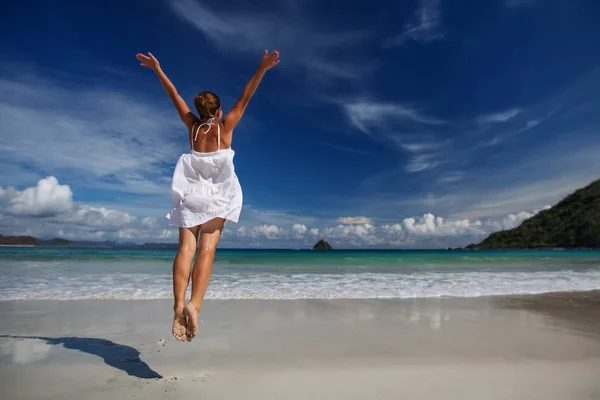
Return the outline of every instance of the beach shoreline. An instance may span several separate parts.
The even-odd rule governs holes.
[[[0,316],[3,322],[0,332],[0,382],[7,390],[7,399],[26,398],[145,398],[149,399],[189,397],[239,399],[362,398],[367,395],[380,399],[407,397],[418,399],[433,399],[453,393],[452,398],[493,399],[499,398],[591,399],[600,394],[597,372],[600,367],[600,291],[470,298],[295,300],[206,300],[199,333],[192,343],[178,343],[170,336],[171,300],[32,300],[0,301]],[[33,374],[40,377],[34,381],[22,377]]]

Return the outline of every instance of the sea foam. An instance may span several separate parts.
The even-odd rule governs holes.
[[[383,273],[311,274],[236,273],[214,274],[206,294],[207,299],[351,299],[396,298],[459,297],[472,297],[496,295],[532,294],[549,292],[580,291],[600,289],[600,270],[590,270],[579,272],[564,270],[565,271],[517,272],[418,273],[409,274]],[[0,300],[54,299],[59,300],[82,299],[172,299],[171,276],[166,274],[112,273],[114,274],[62,276],[56,279],[28,278],[8,281],[4,278],[0,280]]]

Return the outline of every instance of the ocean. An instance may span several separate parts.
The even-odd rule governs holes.
[[[535,251],[437,251],[399,250],[379,251],[241,250],[218,249],[206,299],[314,299],[464,297],[538,293],[600,289],[600,251],[551,250]],[[171,267],[175,249],[1,247],[0,252],[0,300],[58,299],[159,299],[172,297]]]

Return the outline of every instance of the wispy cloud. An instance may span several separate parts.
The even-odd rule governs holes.
[[[404,166],[404,170],[411,173],[419,172],[433,168],[441,163],[439,156],[441,147],[447,144],[448,140],[439,140],[433,135],[425,133],[421,134],[399,133],[409,131],[418,131],[432,127],[444,125],[445,121],[432,117],[413,107],[398,103],[392,103],[358,100],[359,101],[343,102],[339,104],[343,111],[350,126],[366,134],[373,139],[382,143],[391,144],[399,151],[407,155],[407,161]]]
[[[367,217],[361,216],[357,217],[341,217],[337,219],[338,222],[342,224],[348,225],[353,224],[367,224],[371,223],[371,219]]]
[[[410,157],[409,161],[406,165],[406,171],[414,173],[423,171],[437,167],[440,163],[434,154],[417,154]]]
[[[489,218],[516,212],[518,210],[539,208],[549,204],[553,205],[571,192],[588,184],[599,177],[600,161],[597,155],[600,150],[600,144],[590,144],[588,148],[567,148],[562,144],[559,149],[551,143],[540,146],[539,150],[529,150],[533,154],[523,156],[519,159],[512,159],[500,168],[486,171],[485,175],[471,175],[468,186],[464,186],[459,192],[454,191],[443,202],[445,206],[442,212],[455,218]]]
[[[356,30],[348,32],[325,32],[314,26],[308,25],[303,18],[298,4],[280,11],[277,15],[261,13],[261,15],[229,11],[221,13],[209,8],[203,2],[191,0],[171,0],[170,5],[176,15],[202,32],[216,48],[243,54],[251,54],[260,55],[264,49],[278,49],[281,53],[281,67],[290,66],[299,67],[320,77],[347,79],[356,79],[372,68],[372,64],[367,65],[358,58],[358,46],[370,38],[367,33]]]
[[[420,172],[432,169],[446,162],[450,155],[449,150],[450,140],[437,138],[431,134],[427,134],[413,135],[406,134],[391,136],[390,138],[397,147],[407,155],[407,161],[404,167],[405,171],[412,173]]]
[[[172,174],[172,164],[185,148],[185,142],[181,140],[183,126],[173,115],[167,107],[158,107],[141,99],[145,97],[114,91],[107,87],[83,88],[72,87],[67,83],[50,82],[37,78],[29,78],[25,80],[12,80],[0,79],[0,91],[6,95],[0,103],[3,139],[0,145],[0,164],[9,163],[36,168],[46,175],[76,177],[77,184],[96,189],[101,188],[128,193],[165,194],[164,179]],[[44,99],[43,105],[38,102],[40,98]]]
[[[446,172],[441,175],[437,180],[438,183],[447,184],[453,184],[462,181],[464,178],[465,173],[458,171],[453,171],[451,172]]]
[[[397,103],[373,102],[375,101],[358,100],[340,104],[350,124],[361,131],[369,135],[373,134],[371,130],[380,131],[383,129],[385,124],[396,122],[408,122],[431,125],[439,125],[444,123],[444,121],[425,115],[420,111],[412,107]]]
[[[407,161],[404,166],[404,170],[411,173],[419,172],[434,168],[442,162],[439,156],[441,148],[450,142],[446,140],[441,140],[431,134],[425,133],[418,134],[401,132],[419,131],[446,124],[445,121],[426,115],[422,111],[407,105],[396,103],[357,100],[359,101],[341,102],[339,104],[345,115],[350,126],[366,134],[373,139],[382,143],[391,144],[399,151],[407,155]]]
[[[443,38],[444,34],[442,26],[441,0],[419,0],[419,7],[415,13],[414,21],[404,25],[404,31],[400,34],[392,38],[385,43],[386,47],[400,46],[410,41],[425,43]]]
[[[503,3],[504,7],[512,9],[518,8],[529,7],[533,6],[540,2],[542,0],[504,0]]]
[[[504,111],[487,114],[482,115],[476,118],[481,123],[503,123],[511,120],[523,112],[524,110],[517,108],[513,108]]]

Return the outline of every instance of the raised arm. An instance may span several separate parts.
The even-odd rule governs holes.
[[[262,80],[266,71],[276,66],[279,62],[279,51],[274,51],[270,55],[266,49],[259,66],[255,73],[246,85],[241,95],[231,110],[223,119],[223,124],[227,129],[232,130],[238,124],[244,113],[249,102]]]
[[[197,118],[195,116],[190,110],[185,102],[178,93],[176,88],[166,75],[162,70],[157,59],[149,52],[147,56],[142,54],[138,53],[136,57],[142,66],[146,67],[154,71],[158,77],[163,87],[167,94],[171,99],[181,119],[188,128],[191,129]]]

